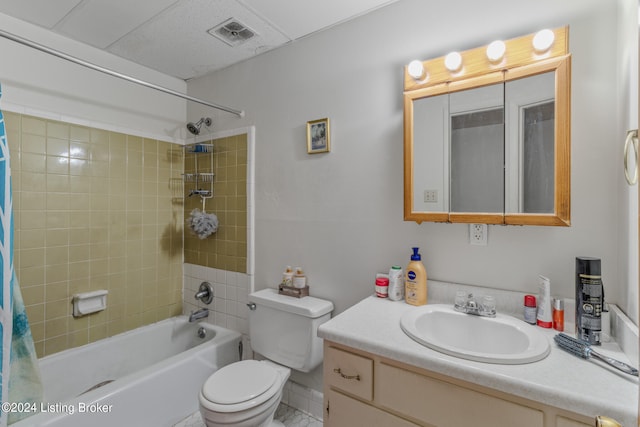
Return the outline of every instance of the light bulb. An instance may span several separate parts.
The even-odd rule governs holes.
[[[422,62],[418,60],[413,60],[408,64],[407,71],[410,76],[416,81],[420,81],[425,79],[427,75]]]
[[[445,58],[445,66],[449,71],[454,72],[459,71],[462,65],[462,58],[459,52],[452,52],[448,54],[447,54]]]
[[[496,40],[489,44],[486,51],[486,55],[490,62],[499,62],[503,58],[506,51],[506,46],[504,42],[500,40]]]
[[[555,39],[555,35],[553,31],[549,29],[544,29],[535,34],[533,40],[533,44],[534,50],[538,53],[543,53],[547,51],[552,45]]]

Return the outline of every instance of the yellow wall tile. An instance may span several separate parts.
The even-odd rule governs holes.
[[[220,225],[217,232],[203,241],[189,231],[185,223],[184,246],[184,254],[185,262],[205,266],[246,273],[246,249],[247,245],[246,218],[246,167],[247,139],[246,135],[214,139],[213,159],[215,176],[214,181],[214,198],[207,201],[208,210],[215,213],[220,221]],[[194,198],[185,198],[183,216],[187,219],[194,208],[202,209],[201,200]],[[185,159],[185,173],[193,173],[195,166],[195,154],[186,154]],[[207,156],[200,154],[198,158],[198,171],[208,170],[209,162],[201,160]],[[239,167],[239,162],[245,165]],[[187,183],[185,191],[189,188]]]
[[[160,289],[153,281],[155,275],[170,283],[170,289],[181,289],[181,274],[172,276],[171,271],[182,269],[182,242],[180,238],[166,240],[163,236],[166,226],[183,220],[182,205],[175,206],[171,203],[170,178],[182,176],[182,147],[170,143],[8,112],[5,122],[10,141],[13,174],[17,273],[35,340],[37,355],[42,356],[93,341],[181,312],[181,292],[152,295],[143,300],[143,289]],[[73,294],[96,289],[109,289],[107,311],[77,319],[71,316],[71,298]],[[167,221],[159,222],[159,212]]]

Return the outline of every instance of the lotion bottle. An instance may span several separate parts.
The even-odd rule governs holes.
[[[407,267],[405,277],[405,299],[406,303],[417,306],[425,305],[427,302],[427,275],[426,270],[421,260],[421,255],[418,253],[419,249],[418,247],[412,247],[413,253],[411,257],[411,260]]]
[[[551,328],[553,324],[552,317],[552,305],[550,293],[550,280],[543,276],[539,276],[539,303],[537,313],[537,325],[544,328]]]

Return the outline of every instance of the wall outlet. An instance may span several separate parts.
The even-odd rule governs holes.
[[[469,224],[469,244],[474,245],[487,246],[487,238],[488,228],[486,224]]]
[[[438,190],[424,190],[424,202],[427,203],[437,203],[438,199]]]

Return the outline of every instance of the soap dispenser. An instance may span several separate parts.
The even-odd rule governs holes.
[[[427,303],[427,275],[426,270],[421,260],[418,247],[412,247],[413,253],[411,256],[411,260],[407,267],[405,277],[405,299],[406,303],[417,306],[424,305]]]

